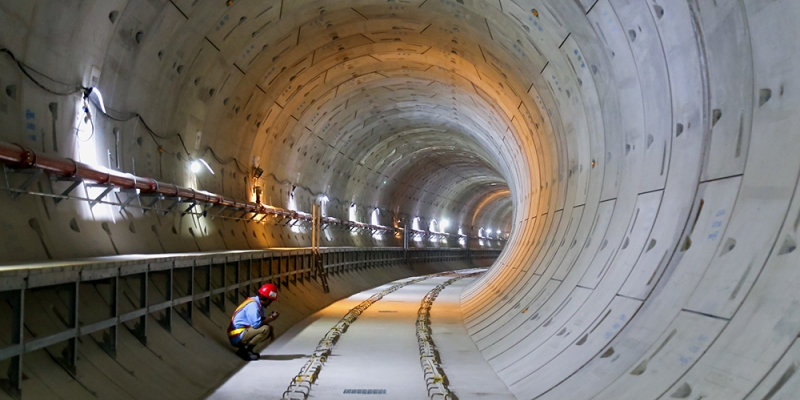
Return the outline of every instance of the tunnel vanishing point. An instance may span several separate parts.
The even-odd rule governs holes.
[[[482,265],[492,266],[459,294],[464,326],[479,353],[517,399],[800,399],[800,252],[796,252],[800,219],[800,2],[791,0],[0,0],[0,302],[0,398],[203,398],[245,364],[233,355],[223,331],[235,306],[264,281],[281,285],[279,333],[339,299],[398,279]]]

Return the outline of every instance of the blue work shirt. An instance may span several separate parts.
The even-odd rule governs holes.
[[[234,329],[250,327],[251,328],[258,328],[262,325],[262,321],[264,317],[264,313],[261,302],[258,296],[253,296],[251,299],[255,300],[246,305],[235,314],[232,320],[232,328]],[[231,344],[236,345],[240,342],[243,332],[238,335],[230,338]]]

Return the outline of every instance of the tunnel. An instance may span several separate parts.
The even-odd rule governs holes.
[[[800,398],[800,260],[798,256],[800,127],[800,1],[787,0],[0,0],[0,366],[0,399],[392,398],[397,399],[612,399],[771,400]],[[268,281],[280,289],[274,342],[258,347],[262,359],[250,363],[237,358],[224,332],[237,306]]]

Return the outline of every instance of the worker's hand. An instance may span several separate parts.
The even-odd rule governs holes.
[[[269,315],[268,319],[270,322],[276,320],[279,316],[280,314],[278,313],[280,312],[274,311]]]

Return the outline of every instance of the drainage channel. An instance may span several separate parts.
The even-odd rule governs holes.
[[[427,392],[430,399],[457,400],[456,395],[448,388],[449,382],[445,373],[442,367],[438,351],[432,337],[430,315],[430,311],[433,303],[443,289],[457,281],[462,279],[479,275],[485,272],[485,269],[475,272],[459,272],[461,275],[448,280],[429,291],[421,301],[416,324],[420,356],[420,362],[427,388]]]
[[[296,375],[283,393],[282,400],[308,400],[312,386],[317,379],[326,361],[335,345],[353,322],[367,309],[385,296],[394,292],[406,286],[421,282],[436,277],[452,275],[452,271],[424,276],[399,283],[373,295],[353,308],[330,329],[320,341],[312,355]]]

